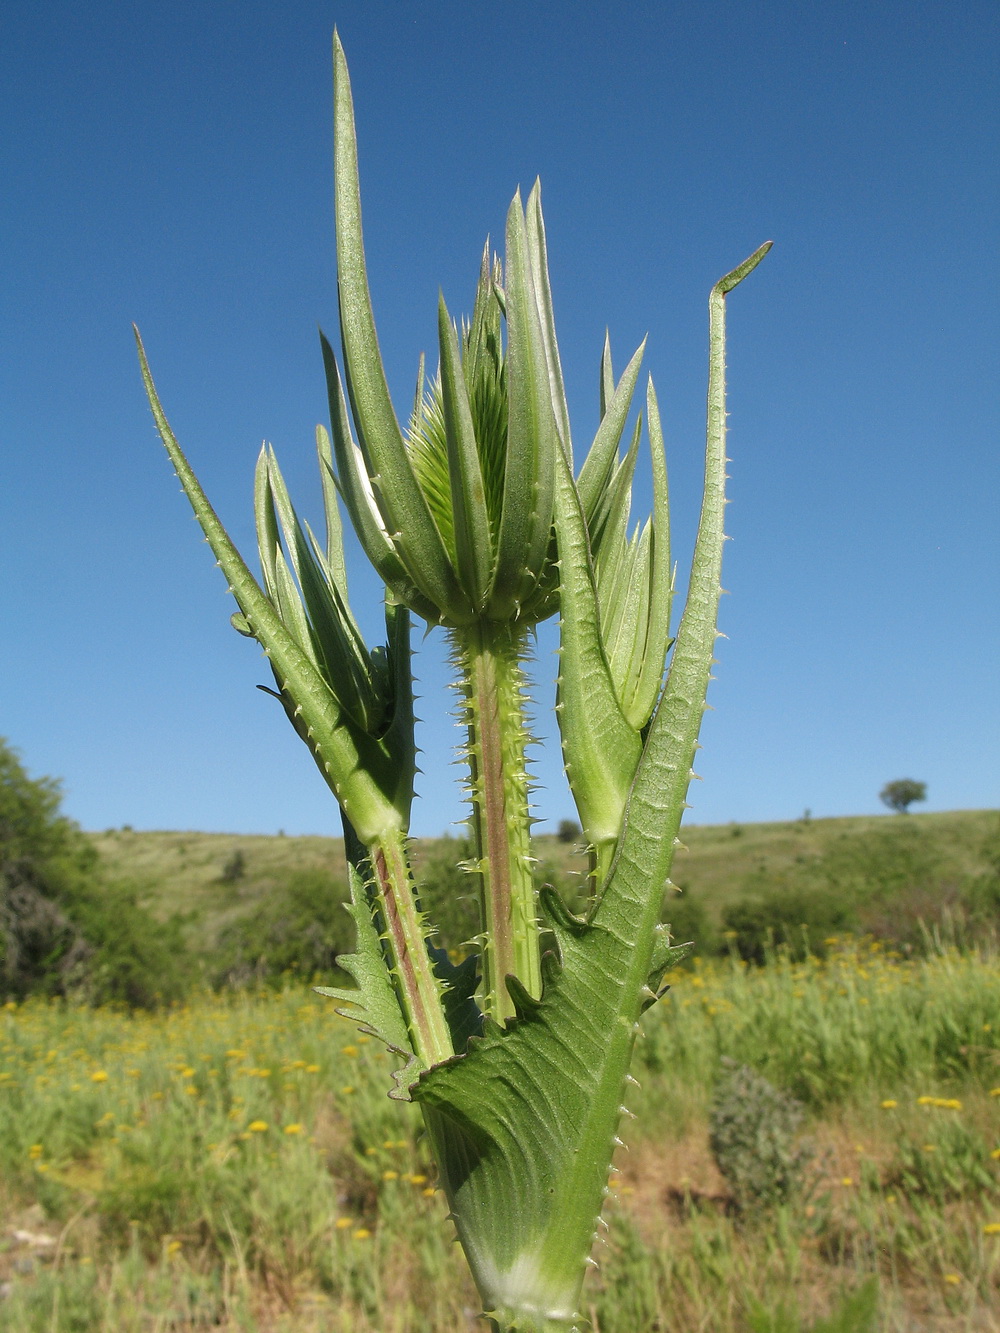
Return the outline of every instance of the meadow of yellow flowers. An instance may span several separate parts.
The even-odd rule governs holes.
[[[301,984],[253,995],[204,994],[179,1007],[147,1014],[34,1001],[0,1010],[0,1331],[168,1330],[429,1332],[474,1328],[476,1306],[413,1109],[385,1098],[387,1054]],[[872,1274],[879,1282],[880,1328],[1000,1329],[1000,969],[994,957],[945,949],[907,960],[868,942],[830,941],[828,957],[795,964],[778,955],[759,969],[735,961],[700,963],[669,978],[673,988],[647,1016],[623,1151],[612,1179],[599,1267],[588,1281],[589,1312],[598,1333],[748,1329],[755,1309],[780,1310],[783,1328],[804,1328]],[[740,1214],[708,1150],[707,1111],[722,1059],[750,1065],[804,1103],[815,1155],[795,1197],[757,1215]]]

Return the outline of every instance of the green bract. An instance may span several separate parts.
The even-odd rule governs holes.
[[[390,400],[377,342],[364,257],[353,108],[344,54],[335,35],[335,153],[338,274],[343,368],[323,338],[333,432],[316,432],[327,527],[322,543],[296,516],[272,450],[265,446],[256,465],[255,506],[262,584],[254,579],[218,521],[167,424],[140,344],[143,375],[161,437],[239,606],[235,628],[259,641],[270,661],[279,698],[341,805],[358,950],[340,962],[358,988],[323,991],[400,1057],[393,1094],[421,1104],[460,1238],[494,1328],[528,1333],[580,1327],[579,1297],[606,1188],[639,1016],[655,998],[662,974],[682,954],[659,921],[705,702],[716,632],[725,498],[724,298],[764,257],[765,245],[712,289],[705,493],[686,603],[675,641],[671,639],[672,574],[663,436],[652,382],[645,396],[653,481],[653,516],[630,533],[630,503],[642,422],[619,454],[644,352],[641,346],[616,384],[607,343],[600,365],[601,423],[578,474],[575,469],[550,290],[539,186],[507,213],[505,267],[484,251],[471,319],[459,327],[438,303],[439,370],[429,385],[421,365],[413,410],[404,431]],[[406,844],[415,768],[409,641],[410,612],[449,633],[468,738],[465,751],[475,853],[467,868],[480,889],[481,929],[461,966],[452,965],[418,906]],[[561,629],[558,716],[566,768],[592,855],[591,906],[585,919],[571,915],[551,888],[536,896],[532,875],[524,661],[532,627],[558,609]],[[350,610],[337,497],[386,587],[386,645],[369,650]]]

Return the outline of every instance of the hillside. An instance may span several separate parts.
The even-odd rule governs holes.
[[[989,872],[1000,841],[998,812],[988,810],[821,819],[780,823],[686,827],[672,877],[684,894],[672,900],[673,914],[685,918],[692,903],[716,926],[725,907],[737,899],[803,883],[815,866],[823,867],[826,877],[896,876],[920,882],[889,884],[890,888],[925,896],[928,909],[951,898],[966,883]],[[339,883],[347,878],[342,839],[318,837],[257,836],[188,832],[137,832],[125,829],[91,835],[110,879],[136,884],[142,902],[161,919],[180,913],[191,920],[193,943],[208,948],[225,925],[248,913],[297,873],[323,871]],[[586,867],[586,857],[551,834],[536,839],[536,851],[543,873],[569,894]],[[420,840],[414,845],[418,874],[428,859],[441,863],[460,854],[458,840]]]

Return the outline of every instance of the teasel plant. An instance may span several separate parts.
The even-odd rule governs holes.
[[[657,998],[664,973],[686,953],[660,921],[714,659],[726,496],[725,297],[761,262],[769,242],[716,284],[709,298],[708,420],[704,495],[684,611],[671,638],[672,573],[663,432],[652,381],[646,390],[646,425],[652,463],[653,513],[630,532],[630,504],[642,430],[641,418],[621,449],[645,350],[640,347],[616,382],[607,340],[600,365],[600,425],[577,471],[555,329],[539,185],[512,202],[506,221],[504,264],[485,247],[471,317],[458,326],[438,302],[438,373],[428,382],[422,357],[413,406],[404,427],[394,412],[380,355],[364,256],[354,114],[346,60],[334,34],[335,197],[341,356],[321,337],[332,429],[316,429],[325,520],[322,541],[296,514],[272,449],[258,457],[253,498],[262,577],[255,578],[220,523],[169,426],[136,330],[142,377],[161,439],[237,604],[233,626],[264,648],[278,698],[340,805],[348,860],[356,952],[337,961],[356,987],[318,989],[397,1057],[392,1096],[420,1107],[460,1241],[495,1333],[547,1333],[584,1328],[580,1292],[598,1235],[641,1013]],[[474,851],[467,868],[479,889],[480,930],[457,965],[421,909],[407,844],[417,768],[409,635],[413,615],[448,634],[460,698]],[[567,774],[590,853],[588,907],[576,916],[549,885],[536,892],[532,874],[527,660],[537,624],[557,613],[561,627],[556,712]],[[349,606],[340,506],[385,587],[386,642],[370,649]]]

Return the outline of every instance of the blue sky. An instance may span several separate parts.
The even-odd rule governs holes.
[[[229,629],[230,599],[156,439],[136,368],[129,323],[139,324],[172,425],[233,536],[252,557],[251,476],[262,438],[273,442],[299,507],[314,515],[319,497],[311,439],[326,406],[316,325],[336,335],[332,205],[330,35],[338,24],[354,81],[369,270],[385,361],[399,410],[407,409],[420,350],[434,351],[438,286],[455,314],[469,308],[484,236],[500,237],[513,189],[542,179],[557,322],[578,451],[597,425],[597,365],[606,326],[620,369],[645,333],[667,434],[676,549],[684,567],[694,534],[703,447],[708,288],[766,238],[775,250],[729,302],[731,504],[719,663],[689,819],[701,823],[876,812],[882,783],[905,775],[928,782],[928,809],[1000,806],[1000,661],[997,396],[998,8],[985,0],[919,0],[503,4],[363,2],[79,4],[7,0],[0,53],[4,121],[3,283],[0,728],[34,771],[64,778],[67,810],[86,827],[180,828],[245,832],[339,832],[335,805],[277,705],[253,688],[270,677],[258,650]],[[432,634],[418,654],[424,757],[414,832],[435,835],[462,817],[442,647]],[[550,713],[554,633],[539,636],[538,815],[549,824],[573,815]],[[352,590],[370,634],[378,634],[378,588],[354,550]]]

